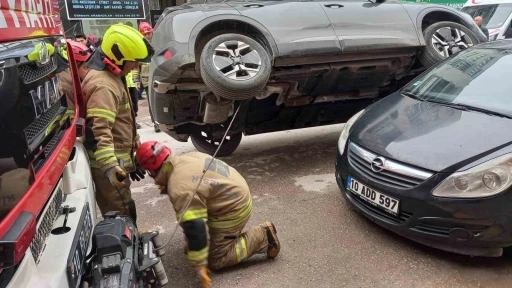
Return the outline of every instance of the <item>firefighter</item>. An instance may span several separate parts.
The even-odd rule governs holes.
[[[145,90],[147,96],[149,97],[149,89],[148,91],[149,83],[149,63],[142,63],[138,68],[133,71],[133,77],[138,89],[138,99],[143,100],[142,94]],[[152,36],[153,32],[153,28],[151,27],[150,23],[146,22],[140,22],[139,29],[140,33],[144,35],[148,42],[151,41]],[[153,124],[155,132],[162,132],[158,124],[154,120],[152,110],[148,100],[148,104],[151,120]]]
[[[59,50],[60,54],[67,60],[68,59],[67,55],[67,51],[66,40],[62,39],[60,41]]]
[[[153,54],[153,49],[145,38],[135,29],[122,24],[114,24],[106,31],[101,45],[94,52],[86,64],[90,69],[82,83],[82,88],[86,103],[86,120],[85,145],[89,155],[92,174],[96,189],[96,197],[100,210],[103,215],[110,211],[119,211],[136,221],[136,214],[135,203],[131,196],[130,185],[132,180],[138,181],[143,178],[145,173],[134,164],[133,154],[140,143],[136,128],[135,117],[127,87],[125,76],[142,62],[148,62]]]
[[[243,233],[242,232],[251,215],[252,209],[252,197],[245,179],[233,168],[220,160],[214,159],[210,166],[211,156],[200,152],[189,152],[179,156],[171,154],[171,150],[158,142],[152,141],[142,143],[137,150],[136,157],[141,168],[146,170],[158,186],[165,187],[162,191],[166,191],[172,203],[178,219],[182,216],[180,224],[184,231],[187,243],[187,255],[192,267],[197,270],[204,287],[209,287],[211,283],[206,267],[216,270],[236,264],[256,254],[262,254],[266,253],[268,258],[275,258],[280,250],[280,245],[274,225],[268,221],[250,229]],[[203,169],[207,169],[206,173],[196,194],[194,194],[203,173]],[[192,199],[190,206],[186,208],[187,204]]]
[[[125,78],[131,101],[135,115],[136,118],[137,116],[138,110],[138,106],[137,89],[135,83],[134,84],[132,73],[133,75],[133,71],[131,71]],[[140,124],[136,122],[136,126],[137,130],[142,128]]]
[[[72,78],[71,73],[69,68],[57,74],[59,75],[59,91],[66,96],[67,106],[68,108],[65,115],[64,120],[68,117],[72,120],[75,115],[74,92]],[[83,80],[89,69],[86,64],[86,60],[87,61],[91,55],[91,50],[84,45],[76,41],[68,40],[70,44],[78,70],[80,79]]]

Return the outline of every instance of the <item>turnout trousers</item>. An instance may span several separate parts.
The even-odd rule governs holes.
[[[216,270],[234,265],[256,254],[263,254],[267,252],[268,241],[266,231],[262,226],[256,226],[242,233],[243,230],[249,218],[247,220],[232,228],[219,230],[215,230],[209,229],[210,245],[209,250],[208,265],[211,270]]]
[[[91,171],[96,190],[95,194],[97,203],[103,216],[110,211],[119,211],[123,215],[130,216],[136,223],[136,216],[135,203],[132,198],[130,189],[131,181],[128,176],[124,182],[127,184],[125,188],[118,189],[111,184],[107,176],[98,169],[92,167]]]

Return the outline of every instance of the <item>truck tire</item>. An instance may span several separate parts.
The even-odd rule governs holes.
[[[223,34],[213,38],[207,43],[201,53],[200,62],[200,69],[202,78],[207,87],[217,96],[233,100],[247,100],[252,98],[259,94],[265,86],[270,76],[271,70],[271,60],[269,54],[265,48],[255,40],[245,35],[231,33],[229,34]]]
[[[427,27],[423,32],[424,37],[426,44],[422,51],[418,57],[420,62],[427,68],[428,68],[436,64],[440,61],[456,53],[461,50],[463,50],[479,43],[478,39],[470,29],[458,23],[447,21],[441,21],[433,24]]]
[[[190,136],[193,144],[196,149],[200,152],[208,154],[213,156],[213,155],[217,149],[221,139],[218,140],[218,142],[209,140],[208,137],[202,134],[195,134]],[[238,147],[241,141],[242,137],[242,132],[231,135],[232,136],[227,136],[217,154],[218,157],[228,156],[232,154]]]

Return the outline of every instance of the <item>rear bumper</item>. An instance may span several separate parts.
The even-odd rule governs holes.
[[[181,43],[172,41],[167,44],[165,49],[162,49],[156,53],[152,60],[150,71],[149,80],[150,87],[148,95],[149,105],[151,105],[151,111],[155,121],[161,124],[170,125],[175,125],[194,120],[193,116],[199,107],[198,93],[178,92],[179,86],[178,79],[185,78],[199,78],[195,70],[195,58],[188,53],[188,43]],[[186,112],[181,120],[179,111],[180,107],[186,107]],[[173,56],[167,60],[169,55],[168,50]]]
[[[434,176],[416,187],[399,192],[383,187],[371,182],[351,168],[346,156],[342,155],[338,151],[336,162],[336,180],[343,196],[349,204],[369,219],[381,226],[413,241],[445,251],[474,256],[483,256],[494,257],[501,256],[505,247],[512,246],[512,219],[507,216],[508,212],[505,203],[510,203],[510,197],[505,193],[495,199],[475,201],[438,199],[430,195],[431,187],[435,187],[433,182],[440,182],[439,177]],[[351,176],[372,188],[400,200],[400,214],[396,217],[370,204],[354,193],[346,190],[347,175]]]

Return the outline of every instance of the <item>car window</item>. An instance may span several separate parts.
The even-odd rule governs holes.
[[[482,49],[465,50],[455,57],[447,59],[409,83],[402,91],[403,94],[413,96],[426,101],[442,102],[466,105],[491,111],[512,117],[512,84],[510,74],[512,67],[512,50],[494,49]]]
[[[505,24],[505,22],[512,11],[512,4],[494,4],[490,5],[466,6],[460,10],[468,14],[473,18],[480,15],[483,19],[482,27],[483,26],[489,29],[499,28]]]

